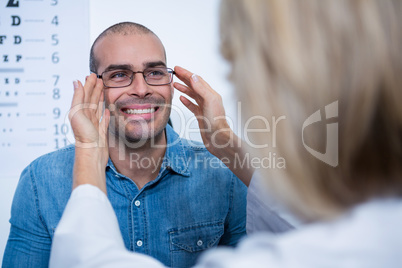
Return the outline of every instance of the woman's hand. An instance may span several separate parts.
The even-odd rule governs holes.
[[[204,145],[211,153],[223,161],[235,175],[241,179],[247,186],[252,176],[253,170],[250,165],[246,165],[241,168],[236,161],[242,161],[246,156],[245,151],[242,147],[245,143],[238,137],[234,133],[227,122],[224,108],[221,96],[205,81],[199,76],[194,74],[183,68],[175,66],[175,74],[185,85],[175,82],[174,87],[183,93],[195,100],[195,104],[184,96],[180,96],[181,102],[196,116],[199,126]]]
[[[219,158],[220,157],[219,153],[221,149],[232,144],[232,141],[236,136],[227,123],[225,112],[221,96],[216,91],[210,87],[208,83],[199,76],[190,72],[183,68],[175,66],[175,75],[186,84],[174,83],[174,87],[183,93],[187,95],[196,101],[196,104],[192,103],[189,99],[184,96],[180,96],[181,102],[196,116],[199,126],[205,147],[213,154]]]
[[[110,117],[110,112],[106,108],[103,112],[103,103],[104,97],[102,80],[97,78],[94,73],[87,77],[84,87],[80,81],[74,81],[74,93],[71,108],[69,113],[69,117],[76,141],[74,172],[74,178],[73,189],[79,185],[88,183],[97,186],[106,193],[105,174],[105,168],[109,157],[107,139],[107,133]]]
[[[85,85],[84,87],[80,81],[74,81],[74,93],[71,108],[69,114],[69,118],[74,134],[76,142],[76,147],[81,148],[91,148],[98,147],[102,148],[107,147],[107,141],[106,137],[109,120],[109,112],[106,108],[103,114],[103,110],[103,103],[104,97],[102,80],[96,78],[95,74],[91,74],[86,81]],[[103,116],[102,122],[100,121],[102,117]]]

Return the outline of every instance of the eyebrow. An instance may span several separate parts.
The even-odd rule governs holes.
[[[109,65],[104,71],[104,72],[114,70],[120,69],[125,70],[133,70],[133,65],[129,64],[111,64],[113,65]],[[143,63],[143,65],[144,69],[149,68],[158,67],[163,66],[161,67],[166,67],[166,64],[162,61],[157,61],[153,62],[149,62]]]
[[[130,64],[123,64],[121,65],[109,65],[104,71],[104,72],[114,70],[120,69],[127,70],[132,70],[133,68],[134,67]]]
[[[143,64],[143,65],[145,69],[147,68],[158,67],[163,66],[161,67],[166,67],[166,64],[162,61],[157,61],[153,62],[147,62]]]

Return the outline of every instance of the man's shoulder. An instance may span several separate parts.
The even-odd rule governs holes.
[[[37,158],[23,170],[14,196],[12,217],[15,225],[18,220],[22,220],[19,216],[20,212],[28,209],[33,211],[25,212],[29,215],[26,217],[32,217],[32,224],[40,224],[36,220],[40,221],[47,230],[51,236],[56,227],[70,195],[72,186],[72,175],[73,171],[75,146],[71,145],[55,151],[48,153]]]
[[[207,148],[205,147],[203,143],[198,141],[181,138],[182,139],[180,139],[183,146],[186,151],[207,152],[208,152]]]
[[[182,146],[184,153],[184,157],[189,169],[193,172],[200,172],[206,176],[209,175],[219,176],[223,178],[231,179],[234,175],[226,165],[218,158],[209,152],[202,142],[191,140],[185,139],[181,139]]]
[[[203,143],[198,141],[181,138],[181,144],[184,151],[186,155],[186,157],[191,158],[195,156],[200,157],[201,157],[205,160],[210,160],[212,159],[217,160],[219,159],[208,151],[208,150]]]
[[[176,154],[180,154],[184,151],[187,156],[189,156],[195,153],[198,154],[203,154],[206,156],[210,157],[214,157],[213,155],[209,153],[209,152],[202,142],[188,139],[179,136],[179,135],[172,127],[168,126],[166,128],[167,133],[168,145],[168,146],[170,153]]]
[[[75,147],[73,144],[65,147],[52,152],[50,152],[41,156],[40,156],[30,163],[29,167],[30,166],[44,165],[65,164],[70,161],[74,162],[74,159]]]
[[[39,178],[52,176],[55,181],[58,177],[63,177],[72,173],[72,169],[74,164],[74,159],[75,145],[70,145],[63,148],[43,155],[37,158],[33,161],[24,169],[23,174],[29,172],[29,174]]]

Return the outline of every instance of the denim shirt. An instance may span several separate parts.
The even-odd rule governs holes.
[[[177,267],[188,267],[194,265],[197,258],[204,250],[220,245],[234,246],[245,235],[246,215],[246,187],[224,164],[211,154],[199,143],[182,139],[168,125],[165,130],[168,146],[158,176],[139,190],[132,180],[117,172],[110,158],[106,170],[107,194],[117,216],[121,232],[127,249],[152,256],[168,266]],[[54,232],[72,191],[72,175],[74,160],[74,146],[69,146],[41,157],[31,163],[22,173],[13,201],[10,220],[11,228],[3,260],[3,267],[48,267],[51,244]],[[147,165],[134,157],[133,164]]]

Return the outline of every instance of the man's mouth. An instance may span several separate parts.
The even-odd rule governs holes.
[[[135,118],[136,117],[140,117],[144,119],[149,119],[154,116],[154,114],[158,111],[160,107],[153,104],[150,105],[148,104],[144,105],[132,105],[124,107],[121,108],[121,112],[127,115],[128,116]]]
[[[127,114],[133,114],[137,115],[153,113],[157,110],[157,107],[153,107],[155,108],[141,109],[122,109],[123,112]]]

